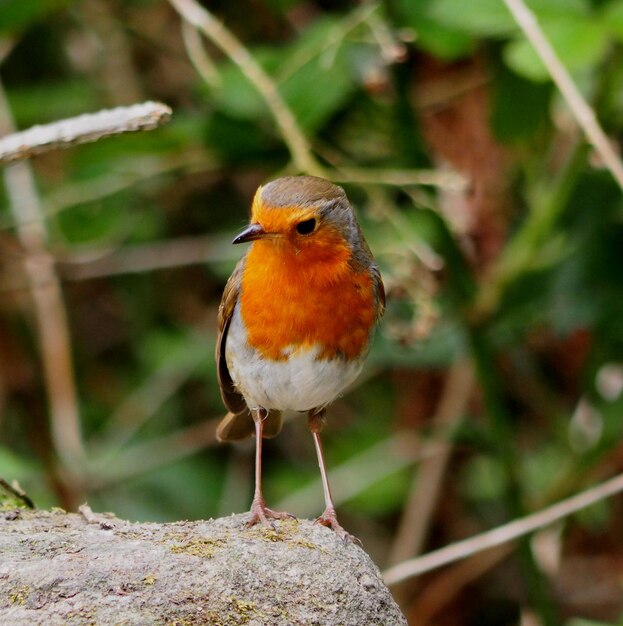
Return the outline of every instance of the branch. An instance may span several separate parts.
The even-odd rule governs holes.
[[[468,181],[461,175],[455,171],[432,170],[400,170],[377,168],[361,168],[336,165],[335,170],[331,170],[331,177],[333,181],[347,183],[376,184],[392,186],[428,186],[439,187],[454,192],[463,192],[468,186]]]
[[[504,0],[509,10],[542,61],[570,108],[572,113],[588,139],[600,156],[605,166],[611,173],[619,185],[623,190],[623,164],[613,148],[609,139],[597,121],[595,113],[585,100],[543,32],[535,16],[522,0]]]
[[[65,482],[69,492],[74,491],[76,473],[84,457],[84,452],[82,440],[66,308],[53,260],[47,250],[48,233],[42,215],[42,209],[32,170],[28,162],[20,162],[7,167],[3,172],[9,207],[16,222],[25,222],[18,227],[18,237],[25,252],[24,267],[28,282],[39,340],[50,414],[51,433],[55,451],[59,458],[67,477]],[[14,124],[2,84],[0,82],[0,132],[13,130]]]
[[[3,624],[41,624],[96,623],[103,626],[118,624],[260,624],[271,626],[282,624],[322,624],[326,626],[406,626],[406,621],[379,576],[379,572],[367,554],[354,544],[345,545],[331,530],[306,520],[278,521],[278,534],[261,526],[246,528],[247,515],[238,515],[209,521],[137,524],[120,520],[109,514],[95,514],[87,507],[81,507],[81,513],[13,511],[0,524],[0,610]]]
[[[298,124],[294,115],[279,92],[274,82],[243,44],[219,21],[206,9],[193,0],[169,0],[177,12],[190,24],[198,29],[220,49],[236,64],[262,97],[274,118],[289,149],[295,166],[303,173],[324,176],[324,171],[313,155],[308,142]]]
[[[623,491],[623,473],[613,478],[547,508],[491,530],[431,552],[423,556],[408,560],[386,570],[383,576],[387,585],[394,585],[407,579],[430,571],[488,549],[512,541],[558,521],[589,506]]]
[[[37,154],[82,143],[93,142],[108,136],[130,132],[153,129],[167,122],[171,115],[171,109],[162,103],[146,102],[142,104],[100,111],[93,114],[87,114],[45,125],[38,125],[24,131],[11,134],[0,139],[0,164],[25,159]]]
[[[12,485],[0,477],[0,509],[6,509],[8,502],[19,504],[19,508],[24,508],[34,509],[35,507],[33,502],[29,496],[17,485]]]
[[[83,251],[58,254],[56,260],[59,272],[64,280],[76,281],[130,273],[141,273],[192,265],[228,261],[232,262],[236,259],[231,251],[230,238],[212,235],[196,235],[142,244],[129,245],[117,248],[96,247],[83,249]]]

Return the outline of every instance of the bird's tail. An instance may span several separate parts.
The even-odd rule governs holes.
[[[222,442],[227,441],[237,441],[247,438],[255,433],[255,426],[249,410],[246,407],[245,410],[239,413],[228,412],[218,425],[216,432],[217,439]],[[283,420],[281,411],[276,411],[270,410],[264,421],[263,438],[272,438],[279,434],[282,428]]]

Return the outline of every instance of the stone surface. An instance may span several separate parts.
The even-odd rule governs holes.
[[[312,625],[371,626],[407,625],[369,556],[357,545],[343,543],[331,530],[304,520],[277,521],[278,534],[259,526],[245,528],[246,514],[208,521],[163,524],[131,523],[109,516],[85,516],[57,511],[48,512],[19,510],[0,513],[0,624],[25,625],[87,624],[176,625],[206,624],[228,626]]]

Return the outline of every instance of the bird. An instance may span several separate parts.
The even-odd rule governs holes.
[[[255,490],[247,526],[260,524],[275,529],[274,521],[294,516],[267,508],[262,491],[262,440],[279,435],[285,410],[306,413],[316,452],[324,491],[325,510],[315,521],[330,528],[345,541],[359,542],[339,524],[329,485],[320,434],[326,422],[326,408],[352,384],[362,370],[374,331],[385,310],[385,293],[382,278],[344,190],[326,179],[313,176],[285,176],[258,187],[252,203],[250,224],[232,240],[233,244],[251,243],[226,284],[219,308],[216,353],[217,375],[221,395],[228,412],[218,425],[216,434],[219,441],[236,441],[255,435]]]

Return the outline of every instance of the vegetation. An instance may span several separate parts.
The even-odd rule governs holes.
[[[617,153],[623,129],[623,0],[529,0],[538,22],[523,21],[519,0],[389,0],[382,2],[275,0],[206,3],[209,13],[191,0],[5,0],[0,11],[0,130],[23,128],[113,106],[158,99],[173,108],[173,120],[162,128],[47,153],[3,171],[0,212],[2,262],[0,312],[0,478],[17,482],[39,507],[76,508],[81,502],[135,520],[198,519],[244,511],[251,501],[253,446],[217,446],[213,429],[222,411],[213,358],[218,299],[240,251],[228,244],[246,220],[256,186],[282,174],[317,173],[345,186],[387,283],[388,310],[357,388],[331,406],[325,440],[342,521],[383,568],[537,511],[623,471],[623,308],[621,166]],[[623,617],[621,503],[607,499],[516,544],[501,545],[395,586],[396,596],[412,624],[566,624],[618,623]],[[322,509],[322,492],[306,421],[291,419],[281,436],[265,445],[267,502],[302,516],[315,516]],[[540,28],[561,63],[533,47]]]

